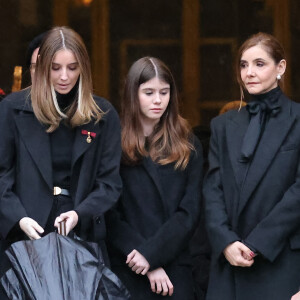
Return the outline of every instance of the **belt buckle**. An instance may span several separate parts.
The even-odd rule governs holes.
[[[61,194],[61,188],[56,186],[53,188],[53,195],[57,195]]]

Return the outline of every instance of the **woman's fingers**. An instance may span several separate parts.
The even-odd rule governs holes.
[[[158,281],[160,280],[156,281],[156,293],[159,294],[162,292],[162,285],[160,281]]]
[[[140,267],[136,269],[135,272],[137,274],[145,275],[145,269],[142,267]]]
[[[243,256],[240,256],[236,258],[235,259],[233,263],[234,266],[247,267],[253,266],[252,265],[254,262],[254,260],[249,261],[249,260],[244,258]]]
[[[149,269],[150,267],[150,266],[146,258],[140,253],[136,250],[134,250],[129,254],[128,254],[126,262],[129,265],[127,266],[133,270],[131,271],[137,272],[135,273],[140,274],[145,275]]]
[[[166,281],[164,281],[161,283],[162,289],[162,295],[164,296],[168,295],[168,291],[169,293],[168,287]]]
[[[248,252],[243,252],[243,257],[248,260],[250,261],[254,260],[252,259],[257,255],[252,251],[246,251]]]
[[[242,243],[241,242],[239,246],[241,251],[242,251],[242,255],[245,259],[249,261],[253,261],[253,259],[256,255],[253,251],[244,244]]]
[[[156,287],[155,280],[150,280],[150,284],[152,292],[156,293],[154,292],[156,292]]]
[[[127,263],[128,265],[134,256],[136,252],[136,250],[133,250],[132,252],[127,255],[126,265]]]
[[[136,265],[131,266],[133,267],[130,269],[138,274],[136,271],[140,268],[140,267],[135,264]]]
[[[252,266],[254,262],[253,258],[249,259],[250,258],[246,255],[252,251],[249,248],[242,243],[238,241],[227,246],[224,250],[224,254],[229,263],[234,266],[248,267]]]
[[[35,230],[41,234],[45,231],[44,230],[35,220],[32,225],[32,226]]]
[[[63,221],[66,221],[66,235],[68,235],[71,230],[77,225],[78,221],[78,217],[77,213],[73,210],[66,212],[61,214],[55,219],[54,226],[58,228],[58,231],[60,231],[59,228],[59,223]]]
[[[146,275],[147,271],[148,273],[149,268],[144,268],[140,274],[142,275]]]
[[[39,234],[37,233],[41,233],[40,234],[44,232],[44,230],[36,221],[31,218],[27,217],[23,217],[19,222],[20,227],[23,232],[32,240],[39,239],[41,238]]]
[[[34,239],[39,239],[41,238],[39,234],[41,234],[45,231],[44,230],[35,220],[32,225],[31,232],[31,237]]]
[[[148,278],[150,282],[152,292],[165,296],[169,295],[170,296],[173,294],[174,288],[168,276],[163,268],[159,268],[147,273]]]
[[[66,229],[66,235],[68,235],[71,230],[76,226],[77,222],[76,223],[75,225],[74,222],[74,218],[72,217],[70,217],[66,219],[65,227]]]
[[[27,232],[29,232],[28,237],[32,240],[36,240],[41,238],[41,236],[32,228]]]
[[[172,296],[174,291],[174,287],[169,278],[168,277],[167,283],[166,281],[168,288],[169,292],[169,296]]]

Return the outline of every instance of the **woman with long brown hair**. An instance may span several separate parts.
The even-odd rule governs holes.
[[[144,57],[135,62],[131,67],[127,76],[122,101],[121,127],[122,131],[122,152],[121,176],[123,180],[123,191],[117,206],[108,216],[108,231],[110,254],[112,269],[121,279],[132,294],[132,299],[159,299],[167,295],[174,299],[193,299],[193,285],[188,244],[199,216],[200,198],[200,193],[202,178],[202,149],[199,141],[193,136],[187,123],[178,113],[178,95],[173,77],[167,66],[157,58],[149,57]]]
[[[121,155],[120,136],[120,126],[118,116],[111,104],[105,99],[92,95],[91,69],[88,54],[81,37],[71,29],[64,27],[57,27],[47,32],[40,46],[32,87],[10,95],[0,103],[0,133],[1,137],[0,152],[0,217],[1,251],[3,252],[8,245],[17,240],[30,239],[34,240],[49,232],[54,231],[60,221],[65,220],[67,234],[73,229],[81,238],[98,242],[105,254],[105,226],[103,214],[118,200],[121,188],[121,179],[119,175],[119,167]],[[1,252],[0,263],[0,270],[3,274],[7,267],[5,256]]]
[[[233,300],[263,300],[270,299],[275,300],[290,299],[299,287],[300,261],[300,147],[300,106],[286,97],[281,88],[286,66],[286,62],[283,48],[274,36],[259,32],[246,40],[239,49],[237,60],[237,76],[242,92],[242,99],[245,93],[248,104],[239,110],[232,110],[213,119],[211,123],[212,134],[210,143],[209,170],[204,183],[204,190],[207,228],[212,247],[212,261],[207,300]]]

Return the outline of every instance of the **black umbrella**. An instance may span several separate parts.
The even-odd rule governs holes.
[[[31,300],[125,300],[130,299],[129,293],[118,278],[104,264],[102,257],[101,251],[97,244],[71,238],[54,233],[51,233],[40,239],[33,241],[22,241],[14,243],[6,252],[13,267],[0,279],[1,283],[9,298],[16,300],[22,299]]]

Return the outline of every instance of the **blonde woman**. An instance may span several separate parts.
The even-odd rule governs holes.
[[[10,95],[0,103],[0,134],[1,138],[0,151],[0,231],[2,252],[11,242],[22,239],[39,239],[42,235],[55,230],[60,220],[65,220],[67,233],[73,230],[82,238],[99,242],[104,251],[105,224],[102,216],[118,199],[121,188],[121,180],[119,176],[119,166],[121,153],[120,140],[120,126],[117,113],[107,100],[92,95],[91,67],[85,46],[79,35],[71,29],[64,27],[56,27],[48,32],[40,47],[32,87]],[[8,266],[2,253],[0,260],[2,274]]]

